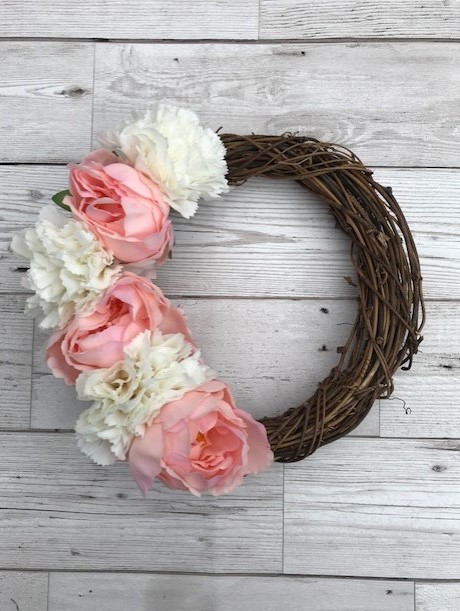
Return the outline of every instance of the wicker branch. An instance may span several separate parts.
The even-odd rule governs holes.
[[[261,420],[265,427],[277,462],[292,462],[300,460],[311,454],[319,447],[337,439],[353,430],[364,418],[377,398],[390,396],[393,391],[392,377],[398,368],[409,369],[422,338],[420,334],[425,318],[419,261],[412,234],[390,187],[383,187],[372,178],[372,172],[352,153],[343,147],[289,134],[278,136],[224,134],[220,136],[227,149],[228,177],[230,184],[239,185],[254,176],[265,176],[276,179],[295,180],[326,202],[338,225],[351,240],[351,255],[357,278],[356,282],[346,279],[357,288],[358,313],[346,345],[337,349],[340,354],[339,362],[319,385],[313,395],[300,405],[289,409],[279,416],[266,417]]]

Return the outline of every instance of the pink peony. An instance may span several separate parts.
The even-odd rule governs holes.
[[[153,181],[126,163],[121,163],[117,156],[101,149],[91,153],[78,165],[70,164],[70,191],[72,195],[65,198],[64,203],[69,205],[75,218],[83,222],[97,237],[106,249],[112,252],[120,262],[134,264],[141,269],[152,269],[164,261],[172,247],[173,235],[171,224],[168,219],[169,207],[165,200],[163,192]]]
[[[181,310],[173,306],[158,287],[146,279],[125,271],[104,294],[93,313],[85,316],[76,316],[63,329],[56,332],[50,339],[47,350],[47,362],[56,377],[64,378],[67,384],[74,384],[79,372],[109,367],[123,358],[123,349],[142,331],[159,329],[163,333],[182,333],[191,344],[191,337]]]
[[[149,490],[156,475],[167,486],[174,489],[187,490],[198,496],[205,492],[215,495],[231,492],[242,482],[245,475],[260,472],[271,464],[273,457],[264,426],[253,419],[251,415],[237,408],[227,385],[219,380],[214,380],[186,393],[179,399],[164,405],[159,414],[148,428],[144,436],[135,438],[129,451],[128,458],[134,479],[144,494]]]

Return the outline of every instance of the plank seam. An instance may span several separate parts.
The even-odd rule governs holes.
[[[2,568],[1,571],[15,573],[19,572],[30,573],[47,573],[49,577],[60,574],[76,573],[83,574],[112,574],[119,575],[124,574],[160,576],[166,575],[177,576],[230,577],[248,577],[256,579],[262,576],[267,577],[285,577],[288,579],[308,578],[315,579],[362,581],[377,582],[396,582],[414,584],[414,587],[419,584],[460,584],[460,579],[412,578],[390,577],[375,577],[350,575],[351,576],[305,573],[288,573],[284,574],[269,572],[261,573],[247,572],[243,573],[237,572],[195,572],[173,571],[151,571],[131,569],[79,569],[67,569],[63,568],[57,569],[19,568]]]
[[[460,437],[409,437],[405,436],[387,437],[383,437],[368,435],[355,435],[351,434],[342,438],[345,440],[372,440],[383,444],[386,441],[403,441],[416,443],[417,442],[429,442],[438,443],[447,441],[448,442],[460,442]],[[0,434],[5,435],[30,435],[50,434],[61,435],[73,435],[75,431],[72,429],[0,429]]]
[[[418,166],[414,165],[410,166],[398,165],[373,165],[369,168],[374,171],[382,169],[385,170],[408,170],[429,171],[433,170],[438,171],[445,171],[447,172],[460,170],[460,166]],[[66,162],[56,162],[38,161],[34,162],[20,161],[0,161],[0,168],[13,166],[24,167],[26,168],[35,166],[44,168],[65,167],[69,164]]]
[[[326,44],[363,43],[440,43],[438,44],[460,42],[460,37],[443,37],[439,38],[431,37],[358,37],[316,38],[269,38],[245,39],[231,38],[227,39],[215,38],[193,39],[178,38],[164,39],[110,38],[90,37],[86,38],[72,37],[61,38],[57,37],[32,37],[0,37],[0,42],[13,42],[38,43],[42,42],[71,43],[128,44],[159,44],[163,45],[174,44],[194,45],[205,44],[243,44],[247,45],[270,44],[307,44],[311,45]]]
[[[293,297],[280,295],[281,296],[263,295],[244,295],[238,296],[227,294],[218,295],[206,294],[196,294],[186,293],[180,294],[168,292],[168,299],[173,300],[180,300],[184,299],[191,300],[243,300],[258,301],[265,300],[296,301],[313,301],[320,302],[329,301],[333,302],[346,301],[356,301],[356,297],[349,295],[340,296],[326,295],[318,297],[306,296]],[[425,303],[445,303],[454,304],[460,302],[460,298],[445,298],[441,299],[433,297],[424,297]],[[22,296],[27,297],[32,293],[18,291],[12,292],[4,292],[0,289],[0,298],[11,296]]]

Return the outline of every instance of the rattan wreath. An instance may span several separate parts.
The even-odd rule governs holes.
[[[424,314],[419,261],[411,232],[390,188],[381,187],[355,155],[342,147],[291,134],[272,136],[219,134],[201,125],[194,111],[160,103],[100,137],[103,146],[68,167],[68,187],[51,198],[65,213],[50,204],[41,208],[36,225],[13,234],[12,249],[30,262],[25,283],[32,292],[26,306],[39,320],[39,328],[53,330],[46,347],[46,361],[54,376],[75,387],[78,398],[89,403],[75,423],[77,445],[93,462],[105,467],[117,461],[126,461],[139,488],[145,495],[157,481],[172,489],[190,491],[193,495],[231,493],[248,475],[260,473],[274,462],[295,462],[313,453],[317,448],[348,433],[361,422],[376,399],[393,393],[393,375],[399,367],[409,368],[420,343]],[[199,199],[213,199],[228,191],[229,184],[240,185],[253,176],[295,180],[325,201],[340,228],[349,236],[356,280],[346,279],[357,289],[358,313],[346,345],[338,348],[340,360],[310,398],[280,415],[258,420],[236,404],[231,389],[205,361],[186,321],[186,313],[169,301],[155,281],[157,269],[166,262],[174,242],[171,209],[188,219],[196,213]]]
[[[289,409],[280,415],[262,418],[276,461],[281,462],[295,462],[303,459],[320,447],[349,433],[364,419],[376,399],[390,396],[393,391],[393,376],[398,368],[409,369],[422,338],[420,334],[425,318],[419,259],[410,229],[390,187],[384,187],[373,179],[372,172],[351,152],[344,147],[290,134],[280,136],[220,134],[227,151],[228,179],[230,184],[240,185],[251,177],[264,176],[275,179],[294,180],[326,202],[338,225],[351,241],[351,256],[356,274],[356,283],[347,279],[357,290],[358,312],[346,345],[337,348],[339,362],[318,386],[315,392],[300,405]]]

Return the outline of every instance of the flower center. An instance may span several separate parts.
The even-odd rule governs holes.
[[[197,434],[195,441],[196,444],[202,443],[205,441],[205,437],[201,431]]]

